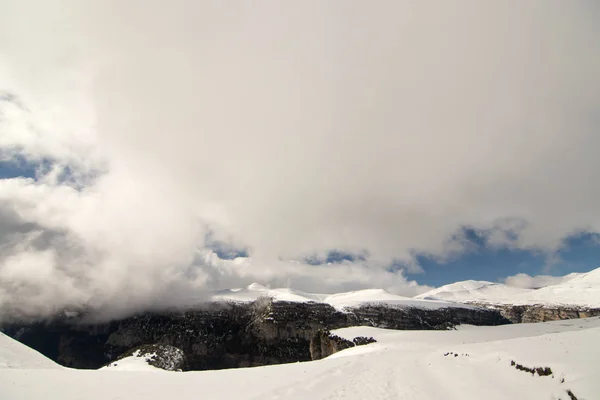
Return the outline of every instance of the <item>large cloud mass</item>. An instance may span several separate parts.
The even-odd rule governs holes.
[[[413,251],[422,251],[441,259],[466,250],[457,232],[464,225],[486,233],[489,244],[553,253],[567,235],[579,231],[600,231],[598,170],[600,82],[600,9],[592,2],[535,1],[482,3],[474,0],[457,3],[318,1],[290,2],[150,1],[73,1],[53,2],[9,1],[0,6],[0,124],[0,158],[41,164],[36,179],[0,179],[0,307],[29,315],[42,315],[73,305],[120,309],[175,304],[203,295],[206,289],[249,283],[253,280],[316,291],[327,291],[379,286],[404,294],[416,294],[421,288],[385,266],[398,259],[414,270]],[[331,249],[368,253],[367,260],[316,266],[281,260],[295,260]],[[248,248],[253,260],[223,261],[206,249],[207,234],[214,238]]]

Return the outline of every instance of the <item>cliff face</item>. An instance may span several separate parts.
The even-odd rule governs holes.
[[[182,350],[186,359],[185,370],[204,370],[254,366],[312,360],[316,358],[311,353],[311,341],[322,331],[351,326],[371,326],[395,329],[446,329],[456,324],[495,325],[511,323],[497,311],[475,308],[417,309],[411,308],[391,308],[383,306],[365,306],[341,312],[326,304],[310,303],[274,302],[269,299],[260,299],[252,303],[214,304],[208,308],[183,312],[161,313],[149,313],[107,323],[91,324],[73,319],[48,321],[33,324],[4,326],[3,330],[11,336],[65,366],[76,368],[98,368],[116,359],[121,355],[141,345],[156,344],[170,345]]]
[[[390,329],[407,330],[444,330],[460,324],[483,325],[499,325],[508,323],[510,322],[496,310],[487,310],[483,308],[442,308],[433,310],[429,309],[409,308],[393,308],[369,305],[365,305],[352,310],[352,317],[353,323],[347,326],[372,326]],[[491,315],[488,311],[494,311]]]
[[[513,323],[531,323],[580,318],[586,318],[600,316],[600,308],[546,306],[540,305],[502,305],[474,304],[474,305],[490,309],[497,310],[505,318],[509,320]]]
[[[312,361],[313,360],[321,359],[329,356],[339,351],[356,346],[364,345],[377,342],[373,337],[362,337],[364,336],[355,337],[352,341],[342,338],[327,331],[320,331],[311,338],[309,348]]]

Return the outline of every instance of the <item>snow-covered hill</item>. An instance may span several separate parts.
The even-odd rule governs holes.
[[[7,368],[30,369],[59,369],[63,368],[38,352],[24,345],[4,334],[0,332],[0,369]]]
[[[22,363],[21,367],[0,369],[1,398],[23,400],[48,399],[72,400],[84,397],[89,400],[141,399],[158,400],[175,397],[179,400],[206,398],[217,400],[262,399],[349,399],[384,399],[399,398],[429,400],[467,400],[485,398],[489,400],[569,399],[568,390],[580,399],[595,399],[600,391],[597,361],[600,357],[600,347],[596,345],[600,332],[600,317],[547,323],[480,327],[465,326],[453,331],[393,331],[366,327],[338,329],[335,334],[349,338],[360,335],[376,337],[377,343],[347,349],[319,361],[262,367],[180,373],[115,370],[112,374],[100,371],[59,368],[42,370],[29,363]],[[1,351],[0,363],[15,365],[22,355]],[[549,367],[550,375],[542,376],[517,369],[518,364],[522,368]],[[16,345],[4,338],[0,343],[0,349]]]
[[[503,284],[484,281],[467,280],[446,285],[432,290],[417,296],[414,298],[421,299],[429,299],[442,300],[456,302],[510,302],[515,296],[530,292],[532,290],[512,287]]]
[[[326,294],[310,293],[287,288],[271,289],[256,283],[243,288],[224,290],[213,295],[212,301],[252,302],[261,297],[269,297],[277,301],[326,303],[339,310],[369,304],[386,304],[391,306],[424,308],[433,309],[447,307],[456,307],[458,303],[474,303],[528,305],[535,304],[565,306],[600,307],[600,268],[586,273],[573,273],[564,277],[561,283],[535,289],[522,288],[494,282],[467,280],[446,285],[411,298],[395,295],[381,289],[368,289],[336,294]]]
[[[447,307],[457,307],[457,304],[437,300],[417,299],[400,296],[389,293],[382,289],[367,289],[335,294],[317,294],[304,292],[287,288],[270,289],[256,283],[254,283],[244,288],[220,291],[212,297],[212,301],[222,301],[247,302],[254,301],[261,297],[270,297],[276,301],[299,302],[315,302],[328,304],[339,310],[364,305],[379,304],[383,304],[395,307],[411,307],[431,309],[435,309]]]
[[[213,301],[226,301],[247,302],[254,301],[261,297],[270,297],[277,301],[302,302],[322,302],[328,295],[309,293],[287,288],[271,289],[257,283],[254,283],[244,288],[224,290],[219,292],[212,297]]]
[[[504,284],[482,281],[466,281],[454,283],[437,288],[417,296],[414,298],[456,302],[463,303],[478,303],[524,305],[531,305],[536,304],[554,306],[600,307],[600,268],[587,273],[571,274],[560,283],[543,287],[538,289],[528,289],[513,287]]]

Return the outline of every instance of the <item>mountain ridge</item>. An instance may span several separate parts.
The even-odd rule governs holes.
[[[562,306],[590,308],[600,308],[600,268],[585,273],[575,273],[567,275],[562,282],[534,289],[519,288],[501,283],[482,281],[462,281],[442,286],[416,296],[415,299],[423,299],[455,302],[465,304],[519,305]]]

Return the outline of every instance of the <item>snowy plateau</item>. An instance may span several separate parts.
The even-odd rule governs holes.
[[[594,318],[531,324],[519,324],[490,327],[461,326],[451,331],[396,331],[370,327],[344,328],[334,333],[348,337],[367,335],[376,338],[377,343],[347,349],[319,361],[261,367],[177,373],[162,370],[148,371],[148,365],[132,363],[126,369],[78,370],[61,367],[34,351],[4,335],[0,336],[0,389],[3,399],[62,399],[114,400],[119,399],[312,399],[493,399],[598,399],[600,392],[599,368],[600,350],[600,318]],[[543,376],[516,369],[512,362],[531,368],[540,367],[552,369],[551,375]]]
[[[175,333],[156,329],[153,325],[172,324],[176,317],[147,316],[75,332],[67,337],[65,332],[44,325],[49,338],[54,334],[64,346],[83,337],[102,338],[108,343],[126,342],[130,350],[97,370],[67,368],[7,335],[0,334],[0,398],[12,400],[49,399],[210,399],[455,399],[538,399],[589,400],[600,399],[600,317],[588,315],[600,307],[600,268],[585,274],[573,274],[559,284],[536,289],[520,289],[490,282],[467,281],[440,287],[411,300],[376,289],[333,295],[310,294],[287,289],[271,289],[255,284],[243,288],[218,292],[213,300],[234,307],[197,321],[181,320]],[[322,325],[311,325],[303,332],[304,319],[327,319],[327,336],[350,342],[357,337],[372,338],[377,342],[340,349],[319,360],[281,364],[210,370],[189,370],[177,372],[185,354],[167,342],[198,324],[209,324],[207,329],[231,329],[231,315],[239,315],[242,331],[273,339],[283,329],[288,336],[298,339]],[[493,319],[489,310],[510,306],[556,310],[548,318],[556,321],[530,323],[512,323]],[[434,321],[441,316],[457,318],[459,322],[446,327],[427,325],[415,330],[411,319]],[[145,332],[141,327],[151,326],[149,337],[168,337],[159,345],[148,343],[141,347],[132,339]],[[408,328],[386,329],[380,327],[396,318],[403,319]],[[160,352],[167,354],[167,367],[158,367],[155,362]],[[269,324],[292,317],[294,324],[286,323],[273,329]],[[304,346],[299,351],[306,352],[307,340],[289,342]],[[71,349],[89,352],[89,342],[82,342],[86,346]],[[469,319],[482,322],[482,326],[466,323]],[[578,311],[574,319],[565,309]]]

